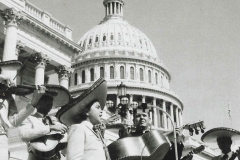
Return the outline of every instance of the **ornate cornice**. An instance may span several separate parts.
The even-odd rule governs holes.
[[[66,66],[65,65],[62,65],[55,67],[55,70],[58,75],[59,78],[67,77],[71,77],[70,76],[74,71],[74,69]]]
[[[29,61],[33,63],[40,64],[44,65],[44,66],[50,63],[51,59],[51,58],[44,54],[39,52],[37,52],[32,54],[31,54],[29,58]]]
[[[44,24],[38,20],[34,18],[26,13],[24,14],[26,14],[26,18],[25,22],[26,22],[37,28],[38,28],[44,32],[42,33],[44,33],[61,43],[65,45],[67,47],[72,50],[76,53],[78,53],[82,51],[82,48],[78,45],[64,36],[48,26]]]
[[[71,67],[76,69],[82,66],[87,65],[91,65],[95,63],[95,64],[107,62],[112,61],[112,62],[121,61],[126,63],[127,62],[136,63],[136,62],[145,64],[151,66],[153,66],[160,69],[161,70],[165,73],[166,73],[169,78],[169,80],[171,80],[171,76],[169,72],[162,66],[156,63],[151,62],[146,60],[134,58],[130,57],[131,58],[115,57],[98,57],[100,58],[95,58],[83,60],[72,65],[73,66]]]
[[[26,46],[25,43],[20,42],[22,41],[17,41],[16,50],[16,55],[19,55],[20,51],[23,50],[24,47]]]
[[[5,25],[11,25],[9,24],[16,25],[20,24],[20,22],[24,20],[25,20],[25,16],[22,12],[18,11],[17,11],[13,8],[9,8],[7,9],[3,10],[5,11],[0,11],[0,14],[4,21]]]
[[[173,94],[165,92],[161,90],[151,89],[152,88],[137,87],[128,86],[129,89],[139,89],[143,90],[144,93],[144,90],[156,92],[161,94],[166,95],[173,98],[179,102],[181,106],[182,111],[184,109],[183,104],[180,98],[178,97],[173,95]],[[81,92],[83,92],[88,89],[81,89],[79,86],[78,90],[72,91],[70,91],[71,94],[75,94]],[[108,86],[108,88],[116,88],[116,86]]]

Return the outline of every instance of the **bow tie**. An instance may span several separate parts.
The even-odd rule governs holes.
[[[226,154],[220,159],[223,160],[227,160],[228,159],[228,155]]]
[[[51,118],[48,116],[46,116],[42,118],[42,122],[46,125],[48,125],[52,123]]]

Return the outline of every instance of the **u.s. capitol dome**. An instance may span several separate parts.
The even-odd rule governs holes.
[[[153,44],[147,36],[138,29],[130,25],[123,17],[123,12],[124,0],[104,0],[105,12],[105,17],[99,24],[90,30],[79,40],[78,44],[82,47],[83,51],[77,55],[74,56],[72,62],[72,68],[76,69],[71,78],[71,83],[70,90],[72,94],[78,95],[93,84],[99,77],[104,77],[108,85],[108,91],[107,104],[112,104],[113,107],[117,108],[120,103],[119,93],[117,91],[118,86],[122,83],[127,87],[126,96],[128,99],[129,106],[138,106],[143,103],[147,103],[161,108],[168,113],[169,113],[177,126],[182,125],[182,117],[183,105],[180,99],[170,88],[170,82],[171,78],[167,69],[159,58],[156,50]],[[158,128],[162,128],[166,130],[172,129],[170,119],[164,114],[155,109],[151,114],[153,121],[153,125]]]

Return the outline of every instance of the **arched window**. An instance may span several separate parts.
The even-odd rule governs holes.
[[[90,38],[89,41],[89,45],[93,44],[92,43],[92,38]]]
[[[118,33],[118,40],[121,41],[122,39],[121,35],[122,34]]]
[[[106,40],[106,35],[104,35],[103,38],[103,42],[107,41]]]
[[[100,77],[104,78],[104,67],[100,67]]]
[[[158,75],[159,74],[155,73],[155,81],[157,85],[158,83]]]
[[[110,39],[113,40],[114,40],[114,37],[112,33]]]
[[[98,36],[96,36],[95,41],[96,42],[98,42]]]
[[[140,81],[144,81],[144,77],[143,70],[144,69],[140,68]]]
[[[94,69],[92,67],[90,70],[90,80],[93,81],[94,81]]]
[[[110,68],[110,79],[114,79],[114,67],[112,65]]]
[[[85,70],[83,70],[82,73],[82,83],[85,83]]]
[[[78,75],[79,74],[75,73],[74,78],[74,85],[77,85],[77,79]]]
[[[152,80],[151,74],[151,71],[149,69],[148,71],[148,80],[150,84]]]
[[[124,79],[124,67],[122,65],[120,68],[120,79]]]
[[[132,67],[130,67],[130,79],[133,80],[134,80],[134,68]]]

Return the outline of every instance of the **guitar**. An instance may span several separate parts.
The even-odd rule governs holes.
[[[67,147],[67,134],[61,134],[57,132],[51,132],[49,134],[31,141],[29,147],[32,152],[38,157],[45,158],[51,158],[55,156],[59,151]]]
[[[195,154],[197,154],[201,152],[206,148],[204,147],[206,146],[202,145],[198,147],[189,152],[187,155],[180,159],[183,160],[191,160],[192,159],[192,155]]]
[[[124,160],[138,160],[142,158],[142,160],[150,160],[163,159],[170,147],[168,140],[165,136],[169,136],[173,131],[168,132],[167,134],[163,134],[163,131],[157,130],[153,130],[147,133],[146,133],[141,136],[132,137],[128,137],[120,139],[108,145],[108,149],[110,154],[111,159]],[[184,129],[189,129],[190,127],[197,126],[202,126],[203,122],[204,121],[202,121],[195,123],[191,124],[187,124],[179,128]]]

